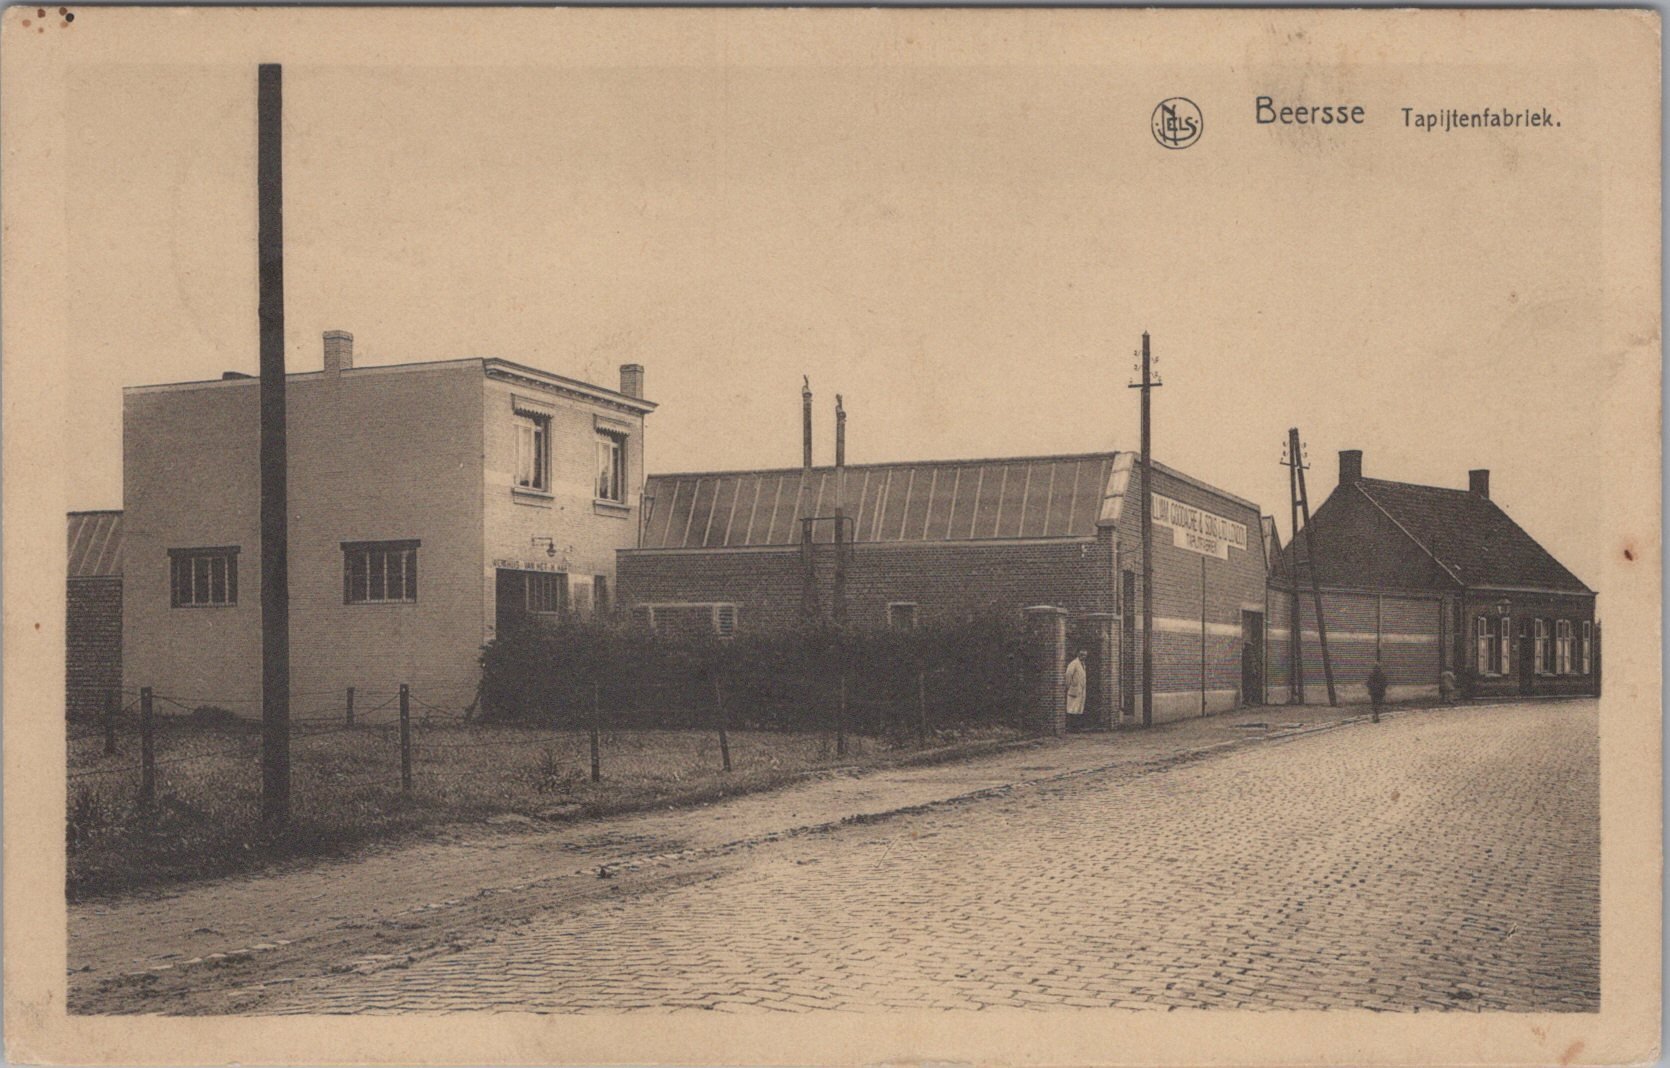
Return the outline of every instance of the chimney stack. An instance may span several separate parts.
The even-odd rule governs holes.
[[[846,418],[841,395],[836,396],[836,447],[835,464],[838,470],[845,467],[845,454]]]
[[[644,395],[644,365],[634,363],[620,365],[620,393],[633,398],[642,399]]]
[[[1490,496],[1489,487],[1489,469],[1474,469],[1469,472],[1469,488],[1472,493],[1488,500]]]
[[[1363,476],[1362,467],[1363,450],[1342,450],[1339,454],[1339,482],[1343,485],[1354,483],[1361,480]]]
[[[809,386],[809,376],[803,376],[803,468],[810,469],[813,465],[813,394]]]
[[[324,371],[327,376],[334,376],[353,367],[353,334],[339,330],[328,330],[323,333],[324,363]]]

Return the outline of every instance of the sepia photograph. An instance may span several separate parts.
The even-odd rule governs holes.
[[[23,1063],[410,1063],[1611,1064],[1658,1057],[1660,997],[1660,23],[1656,12],[926,9],[197,9],[10,6],[1,21],[4,200],[7,1055]]]

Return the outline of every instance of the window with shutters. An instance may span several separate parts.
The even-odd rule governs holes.
[[[416,603],[417,598],[417,556],[420,542],[416,540],[371,542],[345,542],[341,545],[344,557],[344,604]]]
[[[1509,617],[1503,616],[1494,617],[1481,615],[1475,618],[1476,671],[1480,675],[1504,675],[1510,672],[1511,624]]]
[[[1558,620],[1555,625],[1555,672],[1561,675],[1571,674],[1573,665],[1573,638],[1571,620]]]
[[[1549,621],[1541,618],[1533,619],[1533,669],[1539,674],[1552,674],[1554,669],[1554,654]]]
[[[239,548],[235,546],[222,547],[170,549],[171,607],[233,606],[237,603],[237,561]]]
[[[1582,624],[1581,639],[1581,673],[1585,675],[1593,674],[1593,626],[1592,621],[1585,620]]]
[[[550,492],[550,417],[524,412],[517,412],[515,427],[515,485],[517,489],[543,493]]]
[[[597,433],[597,466],[595,491],[597,500],[619,504],[625,502],[626,470],[626,434],[600,429]]]

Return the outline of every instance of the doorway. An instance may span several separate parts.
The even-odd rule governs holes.
[[[1241,691],[1243,704],[1250,706],[1264,704],[1264,618],[1261,612],[1242,610],[1242,633],[1243,643],[1241,651],[1242,671]]]

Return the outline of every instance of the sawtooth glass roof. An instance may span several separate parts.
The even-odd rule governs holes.
[[[1117,453],[1068,456],[847,466],[845,470],[845,512],[851,519],[852,539],[858,543],[964,541],[997,539],[1090,537],[1095,534]],[[659,549],[781,546],[799,544],[801,517],[832,517],[836,508],[839,479],[833,466],[805,469],[653,475],[646,480],[643,548]],[[834,523],[827,521],[813,523],[815,541],[833,542]]]
[[[117,511],[68,512],[68,559],[67,578],[121,577],[123,565],[121,528],[122,513]]]

